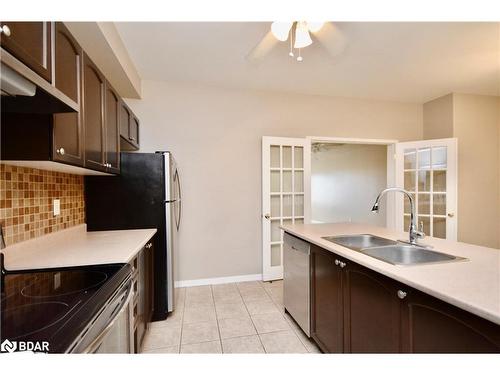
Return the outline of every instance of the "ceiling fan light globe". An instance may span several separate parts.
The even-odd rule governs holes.
[[[293,24],[293,22],[273,22],[271,25],[271,31],[274,37],[279,40],[282,41],[286,41],[288,38],[291,29]]]
[[[300,21],[296,23],[295,37],[294,48],[298,48],[297,49],[306,47],[312,44],[312,40],[310,36],[307,24],[308,23],[304,21]]]
[[[313,33],[315,33],[319,31],[323,27],[324,23],[325,22],[307,22],[307,26],[309,31]]]

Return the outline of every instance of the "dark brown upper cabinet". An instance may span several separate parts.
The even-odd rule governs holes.
[[[83,113],[85,133],[85,167],[97,170],[106,171],[107,167],[105,163],[105,138],[104,117],[105,95],[105,78],[88,56],[84,53],[83,60]]]
[[[109,171],[113,173],[118,173],[120,164],[120,138],[119,133],[120,121],[119,123],[120,98],[116,92],[107,81],[106,83],[105,100],[105,134],[106,138],[105,157],[105,163]]]
[[[51,35],[54,22],[1,22],[2,32],[0,40],[0,45],[21,61],[28,67],[49,82],[52,82],[52,39]]]
[[[139,149],[139,122],[138,118],[134,115],[128,106],[121,100],[120,113],[120,132],[121,140],[120,142],[122,150],[130,151],[134,151]]]
[[[66,113],[54,114],[53,125],[53,160],[80,166],[84,166],[84,141],[81,106],[82,89],[82,66],[83,50],[62,23],[58,22],[55,27],[55,70],[54,83],[57,88],[77,103],[80,108],[80,112],[74,113]]]

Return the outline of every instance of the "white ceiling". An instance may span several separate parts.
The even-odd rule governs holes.
[[[332,23],[319,33],[329,36],[328,47],[336,51],[333,57],[317,37],[312,45],[302,50],[304,61],[299,64],[288,56],[288,43],[274,41],[268,34],[270,23],[173,22],[157,23],[129,23],[116,23],[117,28],[142,79],[205,84],[233,88],[244,88],[312,94],[383,99],[421,103],[451,92],[500,95],[500,23]],[[245,58],[267,33],[267,42],[276,44],[262,60],[252,61]]]

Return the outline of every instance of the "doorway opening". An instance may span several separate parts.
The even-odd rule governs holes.
[[[372,214],[371,208],[379,192],[387,187],[387,144],[338,143],[321,141],[311,143],[311,223],[329,223],[348,222],[363,223],[371,225],[386,226],[386,216],[385,199],[379,214]]]

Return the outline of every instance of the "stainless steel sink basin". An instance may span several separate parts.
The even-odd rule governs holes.
[[[345,235],[337,236],[323,237],[323,239],[327,240],[333,243],[355,250],[359,251],[362,249],[377,247],[392,245],[397,245],[397,241],[390,240],[369,234],[362,234],[358,235]]]
[[[378,247],[374,247],[360,250],[361,253],[395,265],[410,265],[431,263],[456,261],[466,259],[451,255],[430,250],[408,245],[402,245],[398,244],[398,245]]]
[[[406,245],[399,242],[376,236],[369,234],[361,234],[359,235],[347,235],[324,237],[322,238],[333,243],[340,245],[394,265],[413,265],[455,261],[466,259],[416,246]]]

